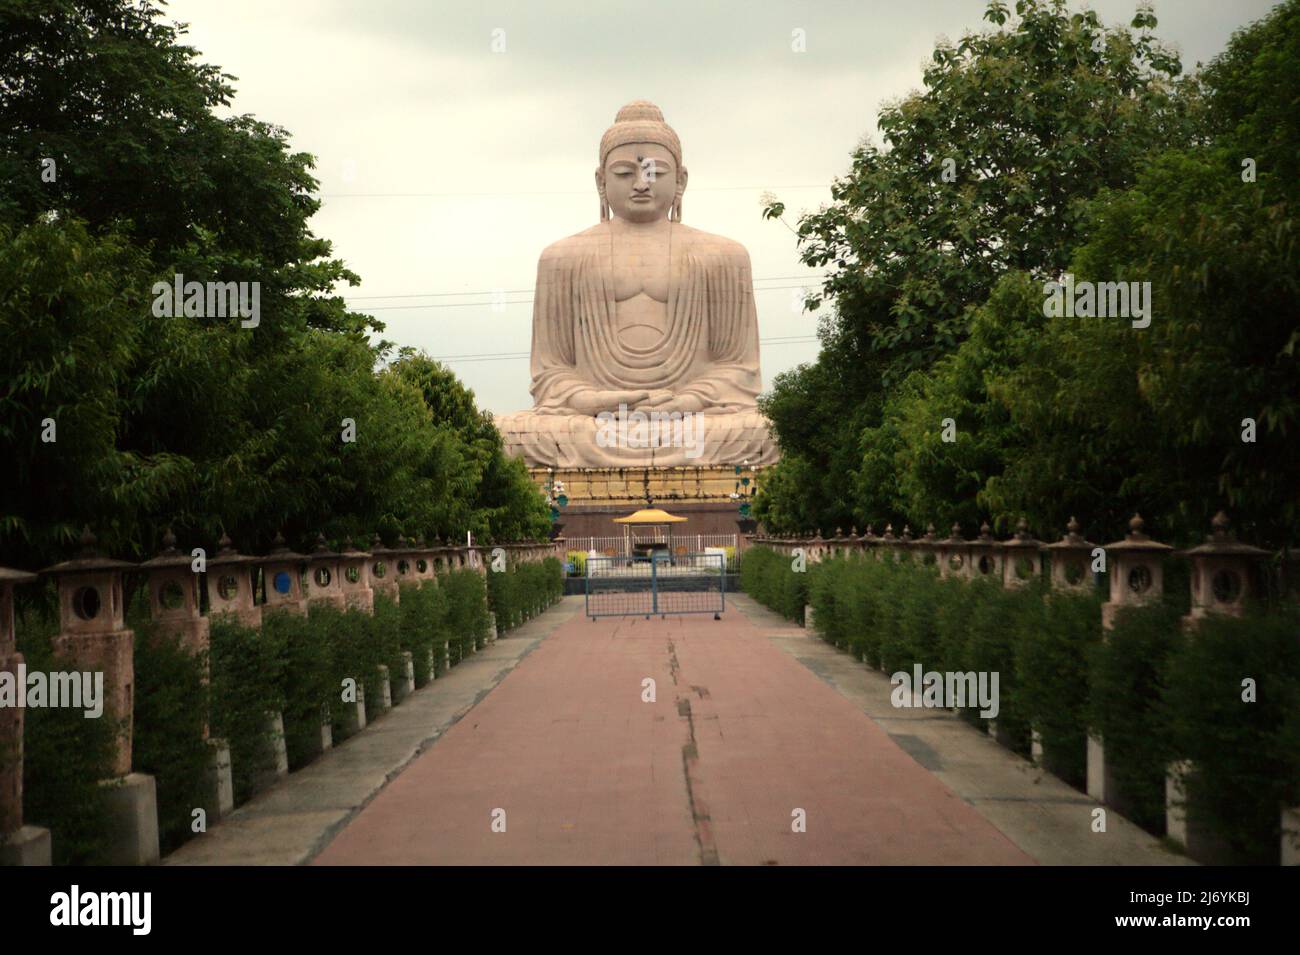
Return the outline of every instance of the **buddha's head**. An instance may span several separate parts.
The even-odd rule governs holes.
[[[612,215],[625,220],[640,223],[658,221],[665,217],[680,222],[682,198],[687,182],[687,172],[681,161],[681,145],[676,133],[666,124],[658,107],[644,100],[636,100],[620,109],[613,125],[603,135],[600,146],[600,163],[595,174],[600,201],[602,222]]]

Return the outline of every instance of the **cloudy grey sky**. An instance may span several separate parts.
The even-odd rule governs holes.
[[[315,154],[324,204],[312,225],[364,281],[345,295],[387,323],[386,337],[444,359],[475,392],[481,405],[499,413],[527,408],[532,286],[541,248],[598,221],[593,179],[599,139],[621,105],[638,97],[656,101],[681,139],[690,181],[684,200],[685,223],[738,240],[749,249],[755,274],[765,388],[777,373],[816,357],[815,317],[798,311],[799,285],[815,274],[799,263],[793,234],[779,222],[761,220],[759,194],[770,190],[786,202],[788,221],[828,200],[831,179],[847,170],[850,152],[861,138],[874,135],[880,104],[916,89],[936,39],[983,28],[984,0],[726,0],[523,0],[456,3],[431,0],[172,0],[168,17],[191,24],[187,41],[237,79],[234,109],[289,129],[295,148]],[[1267,13],[1271,0],[1157,0],[1158,36],[1181,50],[1185,70],[1221,51],[1233,31]],[[1092,0],[1104,23],[1127,23],[1136,0]],[[795,29],[805,31],[806,53],[791,50]]]

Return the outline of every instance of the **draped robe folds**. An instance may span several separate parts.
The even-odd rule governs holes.
[[[666,333],[660,342],[643,348],[620,339],[616,311],[610,225],[602,223],[549,246],[540,258],[534,302],[531,362],[533,409],[495,419],[510,452],[522,456],[530,466],[581,467],[661,466],[764,465],[774,462],[778,451],[755,401],[760,388],[757,321],[748,253],[739,243],[676,223],[671,227]],[[628,424],[633,440],[611,442],[608,418],[600,441],[601,422],[568,406],[575,393],[588,389],[607,391],[670,391],[675,398],[695,396],[704,408],[685,429],[663,423],[657,447],[642,424]]]

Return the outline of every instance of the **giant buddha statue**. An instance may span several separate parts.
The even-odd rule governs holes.
[[[679,140],[654,104],[637,100],[623,107],[601,141],[595,180],[600,202],[600,223],[545,248],[539,262],[534,301],[531,360],[532,410],[496,418],[509,450],[532,466],[585,467],[769,464],[778,456],[767,422],[755,407],[760,385],[757,321],[748,253],[739,243],[682,224],[682,199],[688,181]]]

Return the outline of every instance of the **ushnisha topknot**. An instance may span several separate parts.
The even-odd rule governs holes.
[[[631,143],[655,143],[669,150],[677,166],[681,167],[681,145],[677,134],[664,120],[661,110],[654,104],[645,100],[635,100],[625,105],[618,111],[614,123],[603,135],[600,144],[600,163],[602,168],[610,151],[619,146]]]

